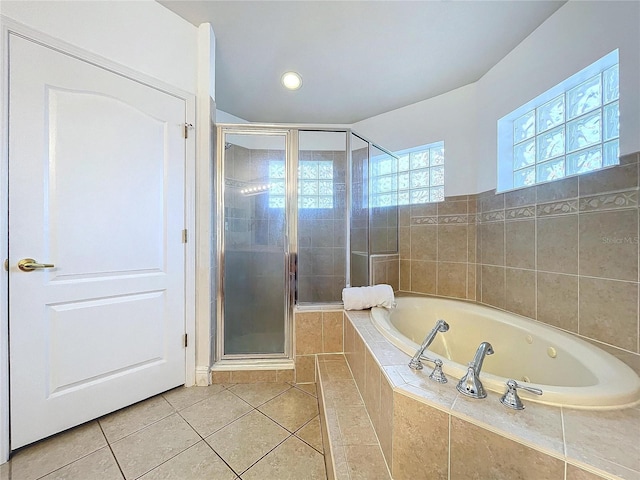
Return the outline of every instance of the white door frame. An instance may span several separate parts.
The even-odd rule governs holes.
[[[196,99],[194,95],[149,76],[28,27],[0,14],[0,41],[1,59],[0,90],[2,110],[0,114],[0,265],[8,256],[8,130],[9,126],[8,109],[9,94],[8,89],[8,40],[10,33],[14,33],[122,76],[165,92],[186,101],[187,123],[195,125],[195,111]],[[8,309],[8,274],[2,266],[0,277],[0,464],[7,461],[10,453],[9,414],[9,364],[8,345],[9,326]],[[194,385],[195,380],[196,363],[195,334],[196,329],[195,306],[195,241],[191,240],[186,244],[185,267],[185,326],[189,341],[186,350],[186,386]],[[185,228],[194,233],[188,236],[195,239],[195,186],[196,140],[195,130],[191,130],[186,143],[185,194]]]

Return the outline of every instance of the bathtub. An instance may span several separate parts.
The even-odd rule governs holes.
[[[412,357],[428,331],[432,329],[438,319],[444,319],[451,326],[448,332],[438,334],[424,356],[442,359],[444,372],[449,376],[450,383],[456,382],[466,373],[467,367],[480,343],[486,341],[491,343],[495,353],[486,357],[480,377],[485,389],[500,393],[506,391],[505,382],[511,378],[543,390],[543,396],[537,396],[520,389],[519,394],[523,399],[551,405],[579,408],[608,409],[628,407],[640,401],[640,379],[632,369],[608,353],[572,335],[529,319],[492,308],[462,301],[427,297],[396,297],[397,305],[396,309],[372,308],[371,319],[378,330],[393,344]],[[434,364],[424,362],[426,371],[430,370]]]

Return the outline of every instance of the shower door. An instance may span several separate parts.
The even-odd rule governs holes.
[[[222,254],[219,258],[221,273],[218,303],[219,320],[219,359],[258,358],[282,358],[288,356],[290,348],[289,341],[289,251],[287,225],[289,201],[286,190],[288,169],[287,147],[290,135],[288,131],[263,129],[241,131],[222,128],[223,148],[219,149],[222,158],[218,202],[223,204],[217,211],[222,221],[218,223],[222,230],[218,247]]]

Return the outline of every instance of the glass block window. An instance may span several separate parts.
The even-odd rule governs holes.
[[[619,73],[618,54],[616,50],[505,117],[498,122],[498,191],[521,188],[619,164]]]
[[[300,161],[298,172],[298,208],[333,208],[333,161]],[[269,161],[269,208],[285,208],[285,166],[284,161]]]
[[[405,205],[436,202],[444,200],[444,141],[397,152],[397,159],[389,154],[371,158],[370,191],[370,202],[372,207],[381,207],[397,205]]]

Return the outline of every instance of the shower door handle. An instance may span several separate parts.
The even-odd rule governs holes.
[[[297,301],[297,253],[289,253],[289,287],[291,306],[295,305]]]

